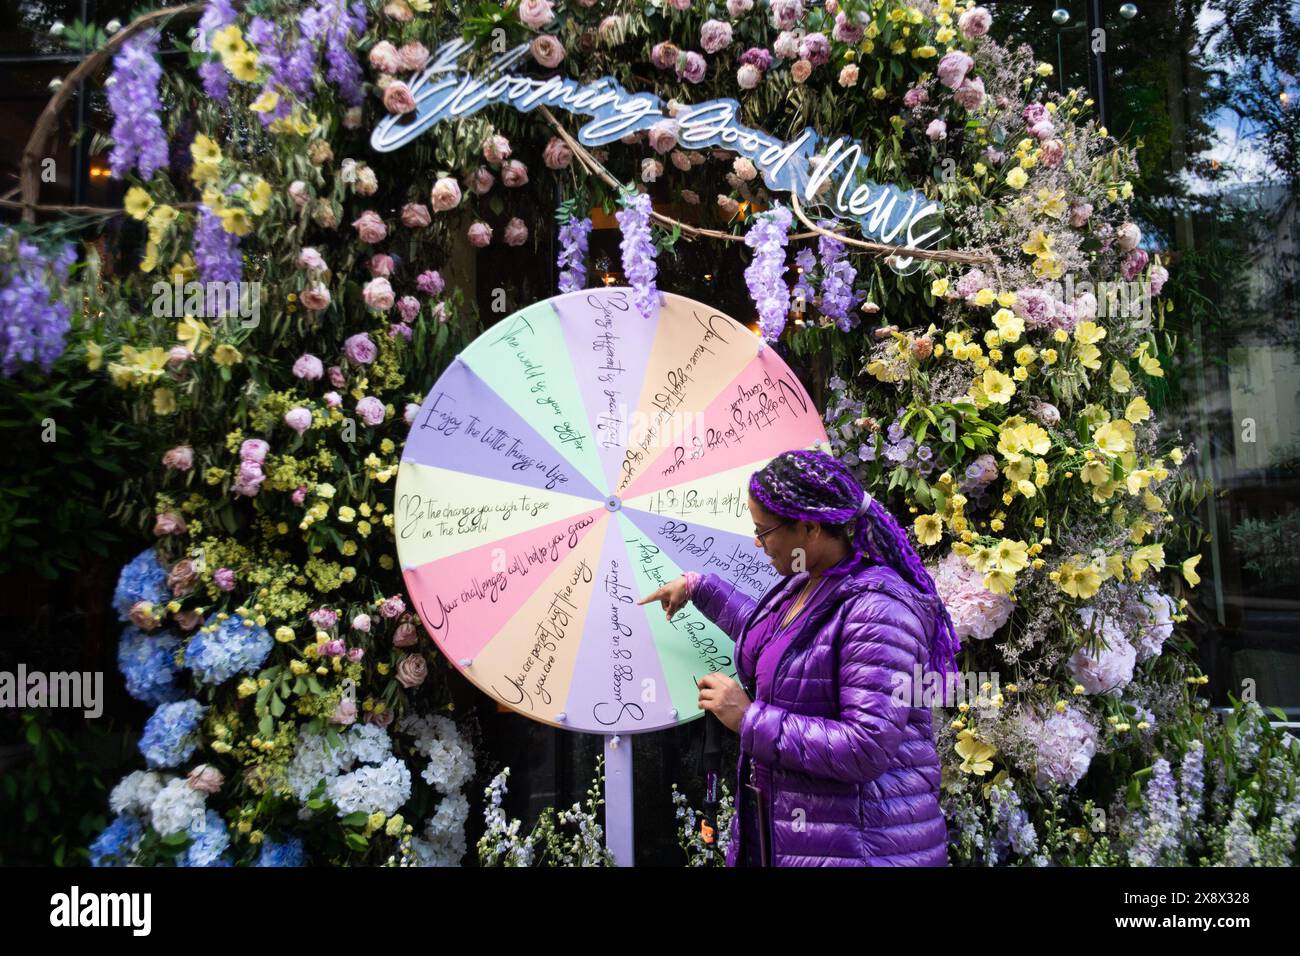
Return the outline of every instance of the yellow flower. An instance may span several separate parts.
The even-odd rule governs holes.
[[[1196,555],[1182,562],[1181,569],[1183,576],[1191,587],[1195,587],[1200,584],[1201,579],[1195,570],[1197,565],[1201,559],[1202,555]]]
[[[1028,563],[1027,553],[1028,549],[1027,543],[1021,540],[1001,539],[995,551],[999,568],[1003,570],[1016,571],[1024,569]]]
[[[1049,62],[1040,62],[1034,71],[1041,77],[1047,77],[1052,75],[1054,71],[1054,67]]]
[[[1031,268],[1037,278],[1052,280],[1060,278],[1064,273],[1064,266],[1060,259],[1054,256],[1037,258]]]
[[[1135,438],[1134,430],[1131,424],[1124,420],[1115,420],[1104,423],[1093,432],[1093,438],[1097,446],[1098,451],[1108,456],[1115,456],[1133,449]]]
[[[250,50],[244,50],[222,58],[225,66],[236,79],[246,82],[254,82],[257,78],[257,69],[258,57],[256,53]]]
[[[988,288],[982,288],[977,291],[974,300],[974,304],[981,307],[986,307],[992,304],[995,297],[993,291]]]
[[[1068,205],[1065,201],[1065,190],[1061,189],[1054,192],[1046,189],[1039,189],[1036,194],[1039,201],[1039,210],[1046,216],[1057,219],[1062,218],[1068,209]]]
[[[235,347],[227,343],[219,344],[214,350],[213,355],[213,361],[219,365],[227,367],[242,362],[243,357],[239,350]]]
[[[148,214],[148,225],[150,237],[157,242],[179,215],[178,211],[173,207],[167,204],[160,204],[153,207]]]
[[[948,290],[949,286],[949,282],[948,278],[944,277],[933,281],[931,287],[931,294],[936,298],[944,296]]]
[[[1060,568],[1057,585],[1066,593],[1078,599],[1086,599],[1095,595],[1099,589],[1102,582],[1101,576],[1095,568],[1091,566],[1081,568],[1069,563]]]
[[[1022,319],[1009,309],[1001,308],[994,315],[992,320],[1003,340],[1007,342],[1016,342],[1024,330],[1024,324]]]
[[[1077,346],[1075,355],[1079,363],[1086,368],[1096,370],[1100,369],[1100,350],[1096,345],[1089,343],[1083,343]]]
[[[1095,344],[1106,337],[1106,330],[1092,321],[1084,321],[1078,323],[1074,331],[1074,336],[1077,342],[1085,344]]]
[[[1023,188],[1028,183],[1028,177],[1023,168],[1015,167],[1007,174],[1006,179],[1007,184],[1013,188],[1018,190]]]
[[[94,341],[87,344],[87,368],[91,371],[96,371],[101,368],[103,360],[103,347]]]
[[[146,244],[146,254],[139,264],[139,269],[144,272],[151,272],[157,265],[157,257],[159,250],[159,246],[156,241],[150,240]]]
[[[204,322],[192,316],[186,315],[177,324],[176,332],[178,340],[190,351],[196,354],[203,354],[212,343],[212,334],[210,329]]]
[[[1111,388],[1118,393],[1126,393],[1132,389],[1132,382],[1130,374],[1127,370],[1118,360],[1113,363],[1110,379]]]
[[[914,522],[914,528],[917,539],[922,545],[933,545],[939,542],[942,536],[942,519],[936,515],[919,515]]]
[[[1130,401],[1126,407],[1124,414],[1124,418],[1131,422],[1137,423],[1145,420],[1151,416],[1152,411],[1145,399],[1139,396]]]
[[[253,111],[261,113],[266,113],[275,109],[279,102],[279,94],[272,90],[266,90],[248,107]]]
[[[1164,558],[1163,545],[1159,543],[1155,543],[1136,549],[1129,557],[1129,567],[1134,581],[1138,580],[1148,569],[1162,570],[1164,566]]]
[[[159,388],[154,391],[152,402],[155,413],[159,415],[167,415],[173,413],[176,409],[175,395],[172,389],[168,388]]]
[[[265,213],[269,208],[273,192],[269,183],[259,178],[249,194],[249,208],[254,215],[259,216]]]
[[[937,55],[937,49],[932,45],[927,44],[916,48],[912,52],[913,58],[931,58]]]
[[[277,642],[284,643],[290,643],[296,638],[292,627],[282,625],[276,629],[274,636]]]
[[[964,729],[958,735],[958,741],[955,746],[956,753],[964,759],[959,768],[965,773],[982,776],[993,768],[992,759],[997,753],[997,749],[990,744],[980,740],[968,729]]]
[[[1139,366],[1149,375],[1153,377],[1163,377],[1163,370],[1157,357],[1146,354],[1151,344],[1144,340],[1133,353],[1133,357],[1137,359]]]
[[[1001,569],[995,569],[986,574],[983,580],[984,587],[991,592],[997,594],[1010,594],[1014,590],[1015,582],[1015,573]]]
[[[997,293],[996,300],[1001,307],[1008,308],[1012,307],[1017,301],[1015,293],[1007,291]]]
[[[136,220],[143,221],[154,204],[152,199],[145,190],[137,186],[132,186],[127,192],[124,202],[125,211]]]
[[[222,153],[217,143],[205,134],[198,133],[190,147],[191,156],[196,164],[219,164],[222,160]]]
[[[1027,254],[1042,257],[1051,255],[1054,238],[1042,230],[1034,230],[1027,241],[1022,246],[1022,250]],[[1039,190],[1040,196],[1047,191]]]
[[[211,47],[213,51],[223,58],[236,52],[248,49],[239,28],[236,24],[230,24],[213,34],[211,41]]]
[[[1007,404],[1016,391],[1015,385],[1010,376],[991,368],[984,372],[981,382],[981,386],[985,393],[991,401],[1001,404]]]
[[[230,207],[219,213],[223,228],[226,232],[239,236],[245,236],[253,229],[253,224],[246,211],[239,207]]]

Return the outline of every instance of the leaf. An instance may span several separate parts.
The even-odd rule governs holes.
[[[368,815],[362,811],[357,811],[342,818],[341,823],[345,826],[354,827],[361,827],[365,826],[368,820]]]
[[[350,832],[346,834],[345,839],[348,845],[354,849],[364,853],[368,848],[368,840],[360,834],[355,832]]]

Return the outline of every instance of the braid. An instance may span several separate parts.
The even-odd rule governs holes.
[[[929,652],[929,670],[942,674],[956,671],[955,655],[961,646],[950,617],[931,577],[901,526],[880,502],[872,497],[866,513],[858,515],[865,490],[841,460],[817,450],[791,450],[777,456],[750,477],[750,493],[770,513],[790,520],[819,522],[835,534],[849,539],[853,549],[866,554],[874,563],[892,568],[921,595],[929,597],[938,629]],[[948,680],[943,681],[946,705]]]

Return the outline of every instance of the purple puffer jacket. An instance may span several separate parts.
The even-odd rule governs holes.
[[[772,792],[769,806],[771,863],[776,866],[947,866],[947,827],[939,804],[940,766],[933,740],[931,709],[895,702],[895,690],[901,685],[909,700],[915,666],[925,669],[936,616],[935,600],[914,590],[892,569],[866,561],[853,573],[828,581],[833,590],[804,615],[799,632],[783,655],[775,673],[771,700],[754,700],[742,718],[736,798],[748,779],[748,760],[760,761],[768,768]],[[758,602],[711,572],[698,578],[692,590],[691,602],[739,645],[785,589],[801,585],[807,575],[794,574],[775,586]],[[726,865],[745,860],[738,811],[732,820]],[[753,699],[754,676],[737,668],[737,677]]]

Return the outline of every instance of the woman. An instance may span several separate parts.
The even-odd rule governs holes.
[[[687,573],[639,602],[660,601],[670,619],[688,600],[735,641],[735,665],[741,684],[717,672],[700,679],[699,704],[740,736],[737,797],[727,852],[728,866],[946,866],[947,829],[939,804],[940,766],[933,742],[931,710],[912,697],[916,668],[939,673],[942,688],[954,666],[958,641],[931,579],[897,523],[837,459],[818,451],[784,452],[751,476],[749,504],[757,542],[784,579],[757,602],[714,574]]]

